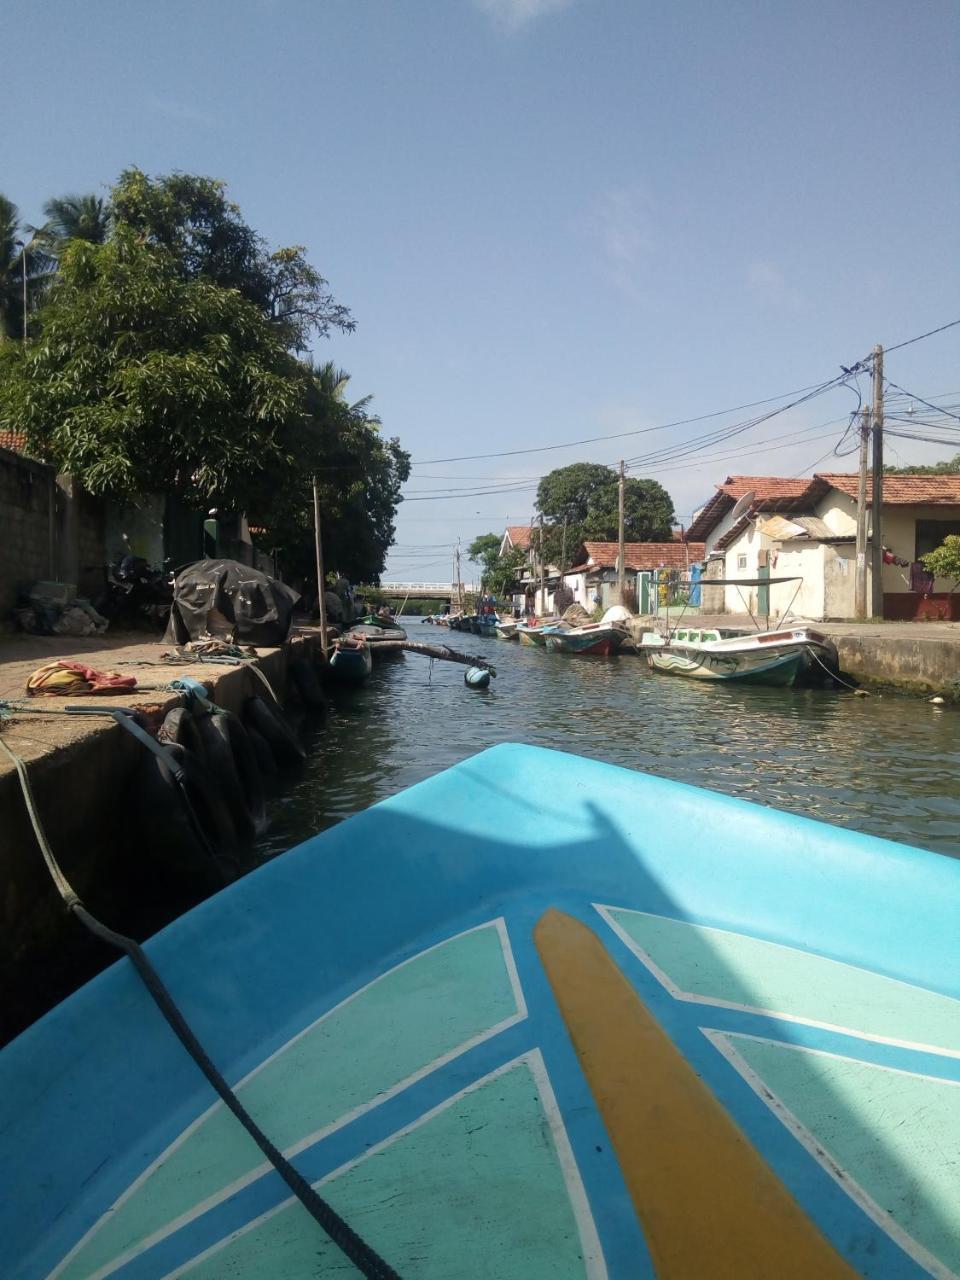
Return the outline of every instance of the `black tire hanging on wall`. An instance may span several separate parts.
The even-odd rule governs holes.
[[[195,717],[188,707],[178,706],[167,713],[158,734],[158,739],[165,744],[178,744],[187,748],[199,758],[203,757],[203,745]]]
[[[297,657],[290,660],[288,669],[291,681],[302,704],[312,713],[325,716],[328,711],[329,704],[313,666],[303,658]]]
[[[259,766],[261,774],[264,778],[275,777],[279,772],[278,763],[269,744],[257,730],[248,722],[245,726]]]
[[[236,833],[225,800],[199,757],[179,743],[165,743],[167,760],[162,760],[152,752],[145,755],[132,784],[137,820],[141,825],[139,837],[160,867],[173,878],[184,879],[207,892],[213,892],[236,878],[237,868],[233,855],[236,844]],[[175,769],[182,771],[182,786],[175,776]]]
[[[196,717],[196,725],[203,744],[205,759],[227,802],[238,833],[249,838],[262,831],[266,825],[265,798],[262,777],[253,747],[246,731],[238,717],[225,710]]]
[[[296,765],[306,758],[306,752],[279,708],[269,705],[261,697],[254,696],[247,700],[244,709],[244,721],[257,731],[266,740],[278,762],[283,765]]]

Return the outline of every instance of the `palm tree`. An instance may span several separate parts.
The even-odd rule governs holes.
[[[326,361],[318,366],[308,359],[307,364],[320,391],[340,403],[346,404],[346,388],[351,376],[346,370],[337,367],[333,361]],[[373,399],[371,394],[348,406],[350,413],[365,414],[366,409]]]
[[[21,227],[18,208],[8,199],[0,193],[0,341],[6,338],[22,339],[24,312],[23,284],[24,264],[26,268],[27,302],[28,314],[35,309],[41,292],[49,273],[50,263],[34,236],[27,240],[30,228]]]
[[[109,205],[103,199],[92,194],[78,195],[74,194],[52,199],[46,203],[43,210],[47,220],[37,233],[45,242],[50,251],[54,253],[68,240],[78,239],[97,244],[103,244],[109,235],[112,219],[112,212]]]

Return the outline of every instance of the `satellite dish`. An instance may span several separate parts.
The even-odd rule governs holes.
[[[734,522],[747,512],[754,501],[756,496],[754,491],[751,490],[742,496],[736,503],[730,514],[731,518]]]

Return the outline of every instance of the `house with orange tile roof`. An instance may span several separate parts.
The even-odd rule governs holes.
[[[778,616],[784,612],[814,620],[855,618],[857,474],[819,473],[807,478],[728,476],[695,516],[687,536],[704,540],[707,563],[702,609],[706,612],[751,612]],[[940,545],[948,534],[960,534],[960,475],[885,475],[881,536],[885,550],[883,576],[884,616],[894,619],[960,619],[960,595],[953,594],[954,583],[925,578],[920,556]],[[709,579],[752,580],[765,577],[793,579],[789,582],[708,588]]]
[[[603,607],[617,602],[615,598],[619,575],[619,543],[587,541],[583,544],[584,560],[563,574],[564,583],[573,593],[575,602],[591,611],[598,603]],[[684,579],[690,574],[691,567],[703,561],[704,543],[675,538],[669,542],[625,543],[624,550],[625,575],[628,587],[635,590],[640,574],[672,572]]]

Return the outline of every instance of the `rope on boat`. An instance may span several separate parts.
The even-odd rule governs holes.
[[[96,937],[120,950],[127,956],[168,1024],[221,1100],[248,1133],[295,1196],[334,1243],[367,1280],[400,1280],[398,1273],[372,1249],[314,1188],[271,1141],[245,1108],[202,1046],[151,962],[137,941],[109,928],[90,913],[64,874],[53,852],[40,819],[25,762],[0,738],[0,746],[11,760],[17,772],[30,821],[48,871],[65,907]]]
[[[868,692],[848,682],[836,671],[827,666],[811,646],[806,646],[806,650],[809,656],[813,657],[831,678],[841,684],[855,692],[864,693]]]

